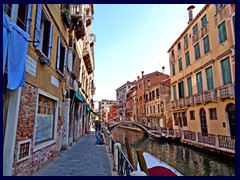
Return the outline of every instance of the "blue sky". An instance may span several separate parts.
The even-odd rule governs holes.
[[[128,81],[134,81],[139,76],[141,76],[141,70],[146,74],[156,71],[162,72],[162,66],[165,66],[165,73],[170,75],[168,50],[174,42],[180,35],[187,26],[188,18],[188,13],[187,9],[191,4],[94,4],[94,18],[92,26],[92,30],[96,37],[96,41],[94,46],[95,54],[95,67],[94,78],[96,89],[94,97],[94,101],[105,99],[112,100],[116,100],[116,89],[123,85]],[[196,7],[193,10],[193,18],[201,10],[204,4],[193,4]]]

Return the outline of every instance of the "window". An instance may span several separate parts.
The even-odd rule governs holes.
[[[160,104],[158,104],[158,113],[160,113]]]
[[[35,145],[40,143],[43,142],[54,139],[54,130],[56,125],[55,122],[55,107],[56,101],[39,94],[38,102],[37,115],[36,125],[35,138]]]
[[[210,50],[209,38],[208,34],[205,38],[203,38],[204,52],[204,54],[208,53]]]
[[[149,92],[149,100],[151,100],[152,99],[151,92]]]
[[[178,115],[177,113],[174,113],[174,125],[178,126],[177,125],[179,124]]]
[[[181,43],[179,41],[178,46],[178,50],[182,49],[181,48]]]
[[[174,77],[175,73],[175,64],[172,64],[172,74]]]
[[[148,94],[145,94],[145,100],[148,101]]]
[[[225,21],[221,23],[218,27],[218,32],[219,40],[219,44],[220,44],[225,41],[227,40],[227,35]]]
[[[190,58],[189,51],[186,53],[185,54],[186,66],[187,68],[190,64]]]
[[[188,96],[192,96],[193,95],[192,88],[192,81],[190,76],[187,80],[188,88]]]
[[[11,17],[13,22],[15,22],[18,26],[29,34],[30,32],[31,19],[32,9],[32,4],[3,4],[3,9],[6,14],[10,17]]]
[[[155,115],[155,105],[153,105],[153,112]]]
[[[190,120],[195,120],[195,111],[190,111]]]
[[[221,70],[222,74],[223,84],[224,85],[231,83],[232,83],[231,72],[230,64],[229,59],[230,58],[227,58],[221,61]]]
[[[209,90],[213,90],[214,89],[213,78],[212,71],[212,67],[210,67],[206,69],[206,73],[207,85],[207,89]]]
[[[199,73],[197,73],[196,77],[197,85],[197,89],[198,93],[199,93],[203,92],[202,79],[202,75],[200,71]]]
[[[184,44],[187,44],[188,42],[188,34],[184,36]]]
[[[217,113],[216,108],[210,108],[209,110],[210,120],[217,120]]]
[[[37,8],[36,23],[35,27],[34,42],[34,46],[35,46],[47,57],[50,62],[51,59],[52,41],[53,30],[53,26],[51,22],[48,19],[46,15],[42,9],[42,5],[38,3]]]
[[[174,48],[171,52],[172,58],[174,55]]]
[[[179,61],[179,71],[182,71],[182,58],[181,58],[177,61]]]
[[[207,23],[207,16],[205,14],[201,20],[201,24],[203,28]]]
[[[67,53],[67,49],[64,47],[60,38],[59,36],[58,38],[58,42],[57,57],[57,64],[56,66],[57,70],[61,72],[63,76],[65,74],[66,66]],[[87,82],[86,80],[85,84]]]
[[[176,85],[174,85],[173,88],[173,92],[174,100],[177,100],[176,87]]]
[[[156,91],[156,95],[158,98],[159,94],[159,88],[157,88]]]
[[[193,35],[195,35],[198,31],[198,24],[196,24],[193,28]]]
[[[187,121],[186,112],[182,112],[182,114],[183,126],[187,126]]]
[[[179,83],[178,84],[179,96],[179,100],[181,98],[184,98],[184,82],[182,81]]]
[[[216,13],[220,11],[221,8],[223,8],[224,4],[216,4]]]
[[[195,60],[199,59],[201,55],[200,54],[200,50],[199,43],[198,43],[194,46]]]
[[[155,96],[155,91],[153,89],[152,93],[152,97],[154,100]]]

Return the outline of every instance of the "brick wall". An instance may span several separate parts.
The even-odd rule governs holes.
[[[16,176],[28,176],[32,175],[38,170],[58,156],[60,151],[61,145],[61,139],[60,131],[62,124],[62,116],[58,116],[57,139],[56,143],[34,152],[33,151],[34,128],[35,126],[35,117],[37,101],[38,89],[26,83],[22,88],[22,92],[20,101],[19,114],[17,129],[15,148],[14,154],[13,175]],[[18,146],[18,142],[24,140],[28,140],[26,139],[30,139],[30,155],[28,159],[18,162],[17,163]],[[59,105],[59,114],[61,109]]]

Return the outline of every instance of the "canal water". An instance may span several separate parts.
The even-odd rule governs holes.
[[[134,162],[134,168],[136,168],[137,160],[137,155],[136,151],[140,149],[144,152],[145,151],[153,155],[167,163],[173,167],[185,176],[235,176],[235,161],[231,159],[224,156],[214,155],[210,153],[202,152],[198,149],[194,149],[184,145],[172,143],[161,143],[148,139],[144,134],[135,132],[120,128],[116,128],[112,133],[115,140],[121,144],[123,152],[127,156],[125,145],[125,137],[128,137]]]

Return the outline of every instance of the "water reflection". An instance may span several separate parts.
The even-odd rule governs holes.
[[[117,128],[112,134],[116,140],[122,145],[122,150],[126,153],[124,138],[128,137],[134,162],[134,167],[136,167],[137,161],[137,156],[136,151],[142,148],[142,151],[146,151],[150,153],[164,161],[169,164],[176,169],[181,173],[186,176],[235,176],[235,163],[232,159],[222,158],[219,156],[214,156],[211,154],[207,154],[198,150],[192,149],[188,147],[182,145],[171,143],[160,143],[150,140],[142,134],[126,130],[121,128]]]

